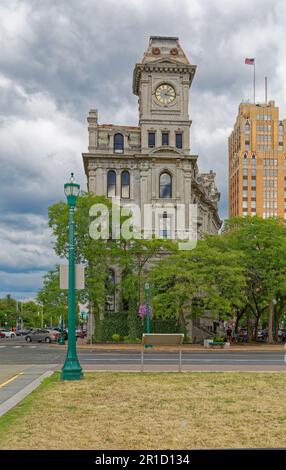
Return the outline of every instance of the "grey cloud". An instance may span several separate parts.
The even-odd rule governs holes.
[[[227,137],[234,121],[240,99],[252,99],[252,68],[244,65],[244,58],[255,56],[257,67],[257,94],[259,101],[264,98],[264,74],[269,77],[269,97],[274,98],[281,108],[282,115],[286,113],[285,85],[284,19],[286,11],[285,1],[251,0],[217,0],[182,0],[175,2],[171,0],[113,0],[98,1],[90,0],[5,0],[0,5],[0,156],[1,165],[0,178],[1,237],[3,246],[15,247],[18,243],[10,241],[9,234],[19,232],[23,249],[18,267],[0,252],[0,267],[8,273],[13,288],[13,271],[16,271],[14,291],[21,292],[28,288],[32,293],[41,282],[40,272],[49,267],[49,262],[41,254],[49,239],[35,239],[32,233],[42,230],[49,204],[63,198],[62,186],[70,171],[74,170],[82,187],[87,188],[80,153],[87,150],[87,135],[86,116],[90,108],[98,107],[100,122],[138,124],[137,98],[131,94],[133,65],[141,59],[150,35],[158,34],[179,36],[181,44],[191,61],[198,66],[190,95],[190,114],[193,124],[191,131],[191,151],[199,156],[199,166],[201,170],[213,169],[217,174],[217,184],[222,194],[221,205],[221,216],[226,217],[227,201]],[[0,279],[0,291],[6,292],[6,286],[4,274]],[[31,233],[30,242],[21,240],[21,233]],[[35,219],[29,229],[29,217],[34,215]]]

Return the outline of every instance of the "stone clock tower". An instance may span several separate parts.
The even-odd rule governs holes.
[[[195,204],[197,208],[196,230],[199,238],[205,233],[217,233],[221,225],[218,210],[219,193],[216,188],[214,171],[199,173],[197,161],[199,156],[190,154],[190,121],[188,108],[190,87],[197,67],[190,63],[176,37],[166,37],[152,36],[142,60],[135,65],[133,76],[133,93],[138,96],[139,112],[139,125],[119,125],[98,123],[98,109],[91,109],[88,118],[89,145],[88,152],[82,154],[89,192],[111,198],[118,197],[122,206],[136,204],[141,210],[141,228],[145,229],[144,208],[148,205],[153,209],[149,222],[152,233],[161,238],[171,238],[179,232],[177,221],[180,207],[184,206],[186,226],[189,222],[189,204]],[[120,300],[116,293],[109,303],[107,310],[116,311],[120,309]],[[120,274],[114,266],[110,277],[115,283],[119,282]],[[172,206],[175,212],[169,215],[166,206]]]
[[[156,147],[168,143],[170,147],[176,147],[176,133],[182,133],[182,143],[181,147],[184,153],[189,153],[190,129],[191,122],[188,115],[189,90],[196,70],[196,66],[190,64],[176,37],[162,37],[150,36],[149,46],[143,57],[142,61],[135,66],[133,77],[133,93],[139,96],[139,123],[141,130],[141,140],[142,150],[147,152],[151,150],[148,144],[148,133],[155,131],[155,142],[157,141]],[[168,133],[168,138],[164,142],[160,142],[161,136],[164,132]]]

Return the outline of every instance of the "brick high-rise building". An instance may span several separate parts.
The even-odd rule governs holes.
[[[286,220],[286,181],[286,139],[285,135],[286,125],[286,120],[280,121],[279,116],[279,110],[274,101],[270,101],[266,104],[241,103],[233,130],[229,138],[229,216],[257,215],[264,218],[273,217],[280,217]]]

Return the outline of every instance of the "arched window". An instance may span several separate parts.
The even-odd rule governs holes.
[[[130,173],[126,170],[121,173],[121,198],[125,198],[129,199],[130,197]]]
[[[107,174],[107,196],[110,197],[115,197],[116,195],[116,172],[113,170],[109,170]]]
[[[122,134],[118,133],[117,132],[114,136],[114,152],[117,153],[123,153],[124,147],[124,138]]]
[[[169,173],[168,173],[165,172],[160,175],[159,187],[160,185],[160,198],[171,198],[172,196],[172,182],[171,177]]]
[[[115,309],[115,274],[114,270],[110,269],[109,268],[108,276],[106,280],[105,286],[106,288],[106,310],[110,311],[114,311]]]

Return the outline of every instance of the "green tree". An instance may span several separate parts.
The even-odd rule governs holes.
[[[100,342],[101,336],[101,320],[106,309],[106,299],[110,293],[111,286],[108,281],[111,267],[115,267],[121,278],[119,283],[115,286],[116,292],[121,299],[120,309],[128,312],[129,336],[136,337],[140,328],[140,321],[138,317],[138,311],[141,294],[146,277],[146,271],[151,259],[155,259],[163,254],[175,249],[175,244],[164,240],[145,240],[135,238],[136,227],[134,227],[134,233],[130,232],[130,240],[126,239],[120,235],[116,240],[111,236],[112,230],[111,201],[107,198],[86,193],[82,193],[78,199],[75,214],[75,240],[76,262],[85,264],[86,270],[86,288],[81,294],[81,301],[89,301],[90,308],[95,317],[95,339]],[[67,258],[69,245],[68,238],[68,207],[63,201],[49,207],[49,225],[52,229],[55,240],[54,246],[56,254],[63,258]],[[107,209],[109,220],[108,228],[110,236],[108,240],[102,239],[94,240],[90,235],[90,226],[94,212],[90,215],[93,204],[103,204]],[[131,215],[125,215],[119,214],[119,222],[121,227],[127,222]]]
[[[6,327],[10,328],[16,326],[17,318],[17,302],[16,300],[12,298],[10,294],[7,294],[5,298],[1,299],[0,300],[0,323],[2,327]]]
[[[221,237],[207,237],[204,241],[199,241],[196,248],[189,251],[182,251],[162,260],[151,272],[150,279],[154,287],[154,310],[163,317],[175,317],[182,326],[187,327],[188,320],[198,313],[192,306],[198,298],[202,310],[212,310],[214,315],[224,317],[232,314],[235,303],[240,306],[244,301],[244,292],[246,281],[243,269],[241,265],[241,254],[237,252],[232,252]]]
[[[273,325],[275,312],[276,310],[276,323],[284,311],[285,295],[286,253],[286,230],[283,224],[278,219],[264,219],[257,217],[236,217],[226,222],[224,232],[224,237],[229,245],[234,250],[238,250],[244,254],[242,261],[247,274],[248,279],[246,291],[247,301],[245,308],[249,312],[247,324],[251,326],[249,319],[253,318],[255,322],[256,340],[259,322],[260,322],[265,311],[268,310],[268,342],[273,343]],[[249,327],[249,334],[253,327]],[[274,302],[276,306],[274,310]]]
[[[49,325],[52,323],[58,325],[60,321],[62,316],[66,325],[67,323],[67,290],[61,290],[59,284],[59,265],[55,269],[50,271],[44,276],[42,288],[38,291],[37,296],[37,300],[43,308],[43,325]],[[39,314],[41,309],[38,309]]]

